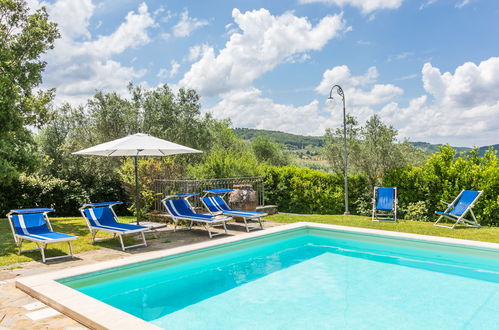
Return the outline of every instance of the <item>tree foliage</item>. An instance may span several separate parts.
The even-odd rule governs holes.
[[[425,204],[420,206],[424,213],[426,219],[435,220],[434,212],[443,210],[446,206],[439,201],[443,200],[451,203],[462,189],[484,190],[483,194],[473,210],[482,225],[499,225],[499,163],[496,151],[491,148],[481,157],[477,148],[467,153],[463,153],[457,157],[456,151],[448,145],[440,146],[440,151],[431,155],[429,159],[420,167],[410,166],[394,169],[388,172],[383,183],[389,186],[399,186],[399,203],[402,207],[402,216],[409,205],[412,209],[418,201],[424,201]]]
[[[267,137],[263,136],[260,136],[255,138],[252,142],[252,148],[258,161],[269,165],[276,166],[285,166],[290,164],[291,162],[289,155],[285,152],[282,146],[274,142]]]
[[[348,164],[350,172],[366,175],[371,187],[381,183],[385,174],[392,169],[410,165],[415,165],[421,162],[424,158],[424,152],[410,145],[407,141],[401,142],[396,141],[397,131],[393,127],[383,123],[377,115],[373,115],[361,128],[354,117],[347,116],[347,136]],[[325,155],[334,169],[338,172],[342,171],[344,162],[343,143],[343,129],[338,129],[333,132],[329,130],[325,134],[326,144],[324,150]]]
[[[56,24],[49,21],[47,13],[44,8],[38,9],[34,14],[29,14],[26,2],[17,0],[0,0],[0,148],[0,180],[4,186],[15,180],[20,172],[33,169],[35,164],[33,154],[34,143],[31,132],[25,127],[29,126],[40,126],[50,117],[49,104],[52,100],[54,91],[35,90],[42,81],[42,72],[47,64],[40,58],[43,54],[53,47],[54,42],[59,36]]]

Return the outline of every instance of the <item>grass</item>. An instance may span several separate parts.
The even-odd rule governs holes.
[[[94,250],[106,247],[117,248],[121,249],[118,238],[106,241],[98,242],[92,245],[90,233],[82,217],[68,217],[64,218],[50,218],[51,223],[54,231],[78,236],[80,238],[72,242],[73,252],[75,255],[85,251]],[[0,219],[0,266],[4,266],[22,262],[37,260],[41,262],[41,255],[39,251],[24,252],[19,256],[8,221],[5,217],[4,219]],[[49,245],[46,251],[46,256],[49,257],[61,255],[69,253],[67,243],[54,243]],[[24,241],[22,246],[23,250],[37,247],[35,243]],[[132,244],[136,241],[132,238],[125,236],[124,241],[126,245]],[[99,232],[97,238],[104,238],[113,237],[110,234]],[[119,219],[124,222],[132,222],[134,217],[123,217]]]
[[[290,223],[304,221],[340,225],[411,233],[456,238],[480,241],[499,243],[499,227],[491,227],[475,228],[459,227],[453,230],[436,227],[430,222],[402,220],[396,223],[386,223],[372,222],[370,218],[362,216],[324,215],[310,215],[279,214],[266,217],[271,222]],[[95,244],[91,244],[91,235],[82,217],[68,217],[64,218],[50,218],[54,231],[80,236],[78,240],[72,242],[74,254],[104,248],[115,248],[120,249],[120,244],[118,239],[99,242]],[[41,260],[40,251],[26,252],[18,255],[7,219],[0,219],[0,266],[6,266],[22,262]],[[55,256],[64,254],[68,251],[66,242],[50,244],[46,252],[47,257]],[[28,249],[37,247],[34,243],[25,242],[22,249]],[[134,222],[134,217],[121,217],[121,222]],[[134,238],[124,237],[125,245],[131,244],[135,242]],[[99,232],[98,237],[111,237],[111,235]],[[163,242],[168,243],[169,239]]]
[[[370,217],[349,215],[350,216],[338,215],[306,215],[284,214],[279,214],[266,217],[270,221],[284,223],[290,223],[304,221],[364,228],[368,228],[402,232],[462,239],[499,243],[499,227],[491,227],[473,228],[461,226],[454,229],[450,229],[433,226],[433,222],[427,222],[404,220],[400,220],[396,223],[380,222],[372,222]]]

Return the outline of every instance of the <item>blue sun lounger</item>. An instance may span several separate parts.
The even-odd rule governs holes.
[[[205,214],[199,214],[194,211],[191,205],[188,201],[188,198],[193,196],[200,195],[197,193],[189,193],[187,194],[181,194],[166,196],[162,201],[162,202],[166,209],[170,214],[174,222],[174,230],[175,232],[179,220],[183,220],[190,221],[189,229],[191,229],[194,222],[201,223],[207,230],[210,238],[224,234],[223,232],[221,233],[213,234],[210,229],[217,226],[223,226],[226,235],[227,233],[226,222],[233,219],[229,217],[223,217]]]
[[[444,201],[440,201],[448,206],[444,212],[434,212],[440,216],[434,224],[436,226],[453,229],[456,225],[461,224],[471,227],[479,228],[481,227],[478,223],[476,218],[472,210],[475,203],[484,191],[468,190],[462,190],[461,192],[452,203],[448,203]],[[452,226],[448,226],[439,224],[440,221],[445,218],[455,222]],[[474,220],[469,220],[464,218],[469,211],[473,219]]]
[[[7,215],[14,239],[20,253],[24,252],[40,250],[42,258],[42,262],[47,262],[45,261],[67,257],[73,257],[71,242],[79,237],[56,232],[54,233],[47,214],[50,212],[54,212],[55,210],[51,208],[32,208],[30,209],[12,209]],[[68,242],[69,254],[61,256],[46,258],[44,250],[49,243],[56,243],[59,242]],[[31,241],[37,244],[38,248],[25,250],[22,250],[22,244],[23,240]]]
[[[397,221],[397,187],[374,187],[374,191],[372,203],[373,203],[372,216],[372,221],[393,222]]]
[[[117,235],[119,238],[123,252],[127,249],[143,246],[147,246],[144,231],[151,229],[147,227],[131,224],[120,223],[116,214],[113,208],[114,205],[122,204],[122,202],[114,202],[91,203],[83,205],[80,209],[80,211],[92,235],[92,242],[94,243],[98,240],[94,239],[98,231],[101,231],[113,234],[114,239]],[[125,246],[123,240],[123,235],[131,235],[141,233],[143,242],[139,244]],[[98,241],[106,240],[108,239],[101,239]]]
[[[248,227],[248,221],[257,221],[259,225],[260,229],[263,229],[263,220],[260,218],[269,215],[266,213],[260,212],[246,211],[234,210],[230,208],[224,200],[225,195],[234,189],[225,189],[224,188],[220,189],[204,190],[205,195],[201,199],[204,205],[209,212],[214,215],[223,215],[235,218],[239,218],[243,219],[247,231],[258,229],[258,227]]]

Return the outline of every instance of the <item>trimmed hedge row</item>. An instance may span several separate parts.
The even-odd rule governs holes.
[[[344,189],[343,176],[305,168],[298,168],[293,166],[279,167],[272,167],[270,166],[265,168],[264,172],[265,182],[265,203],[278,205],[280,211],[293,213],[322,214],[338,214],[344,212]],[[349,176],[349,208],[352,209],[356,201],[361,198],[365,189],[367,182],[365,177],[359,175]]]

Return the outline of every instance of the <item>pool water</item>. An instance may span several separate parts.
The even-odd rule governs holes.
[[[452,329],[499,329],[499,252],[461,248],[457,249],[439,244],[427,243],[416,244],[400,239],[376,239],[360,234],[342,235],[331,231],[309,231],[253,241],[244,246],[236,244],[174,258],[166,258],[107,271],[61,280],[66,285],[95,298],[165,329],[421,329],[425,328]]]

